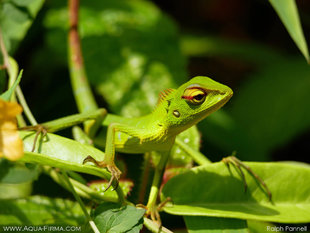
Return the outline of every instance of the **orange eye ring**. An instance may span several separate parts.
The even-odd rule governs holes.
[[[207,94],[205,90],[201,88],[195,87],[191,87],[193,88],[187,88],[184,92],[182,98],[189,102],[190,103],[196,105],[202,104],[205,101]]]

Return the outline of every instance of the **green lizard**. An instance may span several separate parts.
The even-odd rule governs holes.
[[[106,115],[106,111],[99,110],[92,113],[85,113],[74,115],[43,124],[33,127],[25,127],[29,130],[37,129],[37,136],[40,130],[44,135],[48,132],[54,132],[67,127],[72,126],[88,119],[95,119],[105,126],[107,126],[107,132],[105,146],[105,156],[102,161],[97,161],[90,156],[86,157],[83,163],[92,162],[101,167],[106,167],[111,173],[111,179],[108,185],[108,189],[111,185],[113,180],[119,180],[121,172],[116,166],[114,162],[115,156],[115,151],[130,153],[143,153],[152,151],[160,155],[160,160],[155,168],[155,172],[147,206],[147,214],[150,214],[153,220],[159,220],[159,216],[156,208],[156,202],[163,172],[171,149],[175,142],[176,136],[205,118],[209,115],[223,106],[232,96],[233,92],[229,87],[219,83],[207,77],[199,76],[193,78],[189,81],[181,86],[177,89],[168,89],[160,94],[157,105],[153,112],[148,115],[137,118],[126,118],[110,114]]]
[[[199,163],[204,163],[204,157],[200,155],[195,157],[196,152],[176,139],[176,136],[205,118],[209,115],[223,106],[232,96],[233,92],[229,87],[219,83],[207,77],[199,76],[194,78],[182,85],[177,89],[168,89],[160,94],[157,105],[153,112],[148,115],[136,118],[127,118],[106,113],[105,109],[99,109],[93,112],[78,114],[66,117],[39,125],[23,128],[30,130],[37,130],[35,141],[39,133],[54,132],[74,125],[90,119],[95,119],[94,129],[90,128],[88,134],[93,136],[98,126],[102,125],[107,127],[107,131],[105,145],[105,156],[102,161],[97,161],[91,156],[85,156],[84,163],[90,162],[94,163],[99,167],[105,167],[111,172],[111,177],[107,189],[111,186],[113,180],[119,180],[121,172],[116,166],[114,162],[116,151],[128,153],[140,153],[151,152],[156,153],[160,156],[160,160],[156,166],[152,185],[147,206],[147,212],[154,221],[161,221],[156,206],[156,202],[163,172],[172,146],[176,143]],[[248,167],[233,156],[223,159],[223,162],[228,165],[230,163],[238,168],[246,186],[241,166],[249,171],[264,187],[271,199],[271,194],[268,188],[262,180]],[[34,142],[33,150],[36,147]]]
[[[231,97],[234,94],[230,88],[211,79],[203,76],[199,76],[192,79],[175,90],[173,89],[168,89],[160,94],[157,106],[151,114],[142,117],[134,118],[126,118],[110,114],[107,115],[103,122],[104,125],[108,126],[105,150],[106,156],[103,161],[97,162],[102,167],[107,167],[115,179],[119,179],[120,172],[114,163],[114,159],[115,151],[137,154],[150,151],[169,152],[175,141],[176,136],[180,133],[201,121],[209,115],[223,106]]]
[[[90,156],[85,158],[84,163],[88,162],[92,162],[101,167],[106,167],[111,173],[112,177],[108,185],[108,189],[114,180],[119,180],[121,173],[114,163],[115,155],[115,151],[130,153],[143,153],[153,151],[160,154],[160,160],[155,169],[155,173],[147,207],[150,213],[154,213],[154,209],[162,174],[168,158],[170,150],[175,142],[176,136],[205,118],[209,115],[223,106],[232,96],[233,92],[229,87],[219,83],[207,77],[199,76],[193,78],[189,81],[181,86],[177,89],[168,89],[160,94],[157,105],[153,112],[148,115],[137,118],[126,118],[110,114],[106,115],[106,111],[97,111],[93,113],[86,113],[74,115],[56,120],[33,127],[25,127],[29,130],[35,129],[40,133],[54,132],[67,127],[77,124],[90,118],[103,121],[103,125],[108,127],[107,132],[105,146],[105,156],[102,161],[97,161]]]
[[[109,187],[113,179],[119,180],[121,173],[114,163],[115,151],[130,153],[143,153],[151,151],[155,151],[160,154],[161,158],[159,163],[155,169],[155,174],[147,207],[154,220],[155,205],[162,174],[170,151],[175,141],[176,136],[205,118],[209,115],[223,106],[232,96],[233,92],[229,87],[219,83],[207,77],[199,76],[194,78],[182,85],[177,89],[168,89],[160,94],[157,106],[151,114],[137,118],[126,118],[108,114],[102,124],[108,126],[105,147],[105,158],[101,161],[97,161],[89,155],[83,162],[93,162],[100,167],[105,167],[111,172],[112,176]]]

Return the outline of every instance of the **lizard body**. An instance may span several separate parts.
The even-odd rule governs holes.
[[[114,163],[115,151],[130,153],[142,153],[152,151],[168,153],[173,145],[178,134],[189,128],[205,118],[209,115],[223,106],[231,97],[233,93],[230,88],[207,77],[201,76],[197,76],[182,85],[177,89],[169,89],[161,93],[156,107],[153,112],[145,116],[134,118],[126,118],[108,114],[102,124],[108,126],[105,145],[105,151],[106,155],[103,161],[98,162],[93,159],[88,157],[85,162],[89,161],[94,162],[101,167],[107,167],[111,173],[113,179],[119,179],[121,173]]]
[[[120,179],[121,172],[114,163],[115,151],[130,153],[139,153],[152,152],[158,154],[160,159],[156,165],[153,181],[147,205],[147,214],[150,214],[152,219],[159,220],[159,216],[156,207],[156,203],[162,176],[170,151],[176,140],[177,135],[196,124],[221,107],[232,97],[233,92],[229,87],[219,83],[207,77],[202,76],[198,76],[193,78],[176,89],[168,89],[160,94],[157,105],[152,113],[141,117],[133,118],[127,118],[110,114],[106,114],[106,110],[100,108],[94,112],[68,116],[60,119],[44,123],[42,125],[26,127],[25,130],[37,130],[36,137],[41,133],[54,132],[80,123],[92,119],[96,121],[94,128],[90,128],[89,135],[93,134],[99,125],[106,129],[105,146],[105,155],[102,161],[97,161],[90,156],[86,157],[83,163],[90,162],[94,163],[100,167],[106,167],[111,173],[111,179],[108,185],[109,188],[114,180]],[[33,150],[36,147],[34,142]],[[98,145],[102,145],[101,141]]]

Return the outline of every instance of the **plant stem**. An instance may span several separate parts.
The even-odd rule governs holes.
[[[33,126],[38,124],[31,111],[25,99],[21,89],[19,85],[18,85],[16,89],[16,94],[21,105],[22,105],[24,112],[28,119],[31,125],[33,125]]]
[[[15,64],[15,65],[13,68],[10,62],[10,58],[4,43],[1,28],[0,29],[0,47],[2,55],[3,55],[4,65],[3,65],[6,69],[9,76],[9,88],[14,83],[17,77],[18,73],[18,66],[14,59],[11,59],[11,61],[13,60]],[[21,127],[26,126],[25,120],[23,118],[21,114],[19,115],[17,115],[17,117],[18,125]],[[15,94],[12,95],[12,100],[15,101],[16,99]],[[22,107],[24,108],[23,104]]]
[[[84,112],[92,110],[96,110],[98,107],[95,101],[95,99],[90,88],[85,70],[83,58],[82,54],[81,45],[80,39],[78,31],[78,20],[79,0],[68,0],[69,6],[69,33],[68,37],[69,57],[69,61],[70,75],[74,96],[78,106],[79,112]]]
[[[1,29],[0,27],[0,46],[3,57],[4,62],[4,66],[7,70],[9,74],[9,77],[12,70],[11,67],[9,60],[9,56],[4,43]]]
[[[85,215],[91,227],[95,233],[100,233],[100,232],[95,224],[91,218],[85,206],[80,197],[76,192],[71,182],[70,181],[68,176],[65,170],[62,170],[63,175],[75,199],[76,199]]]
[[[68,0],[69,20],[69,33],[68,37],[69,59],[69,63],[70,75],[74,96],[80,113],[87,112],[98,109],[98,107],[93,94],[90,87],[85,70],[81,47],[80,37],[78,31],[78,22],[79,0]],[[96,123],[93,119],[85,122],[84,125],[85,131],[88,135],[93,134],[93,126],[96,127]],[[120,187],[117,187],[116,191],[118,195],[120,204],[125,204],[126,202],[124,195]]]
[[[113,202],[117,203],[119,198],[107,197],[105,195],[101,195],[87,186],[81,183],[76,180],[69,177],[69,179],[75,189],[77,194],[85,198],[99,202],[105,201],[106,202]],[[49,166],[43,166],[43,171],[48,175],[57,183],[66,189],[70,191],[72,191],[71,190],[64,178],[65,177],[51,167]]]
[[[48,128],[48,132],[52,133],[60,130],[74,126],[84,122],[88,120],[96,120],[102,123],[102,119],[105,117],[106,113],[107,113],[105,109],[99,109],[92,111],[83,113],[75,114],[64,117],[58,119],[43,123],[42,124],[47,130]]]

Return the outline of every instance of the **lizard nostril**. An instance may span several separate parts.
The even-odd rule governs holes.
[[[178,110],[174,110],[173,113],[174,116],[176,117],[180,117],[180,114]]]

